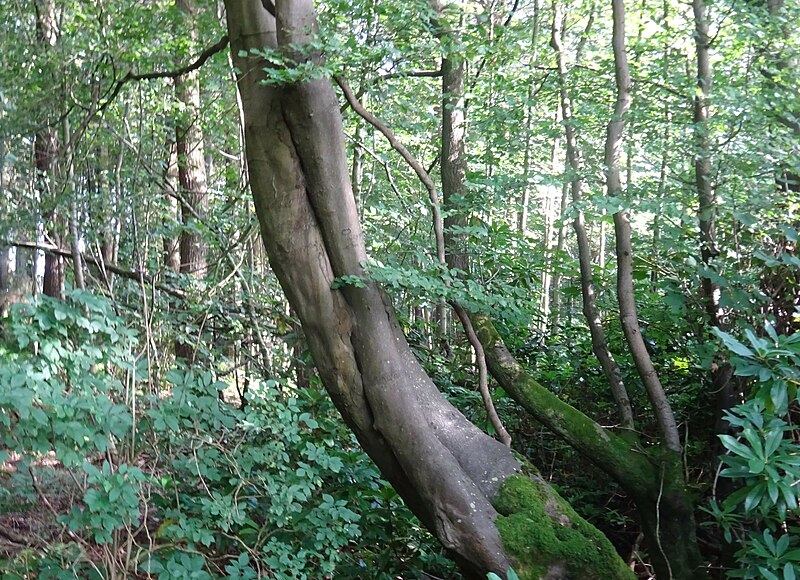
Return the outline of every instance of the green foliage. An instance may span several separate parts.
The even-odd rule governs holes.
[[[0,383],[4,451],[22,455],[18,469],[49,452],[83,482],[78,502],[61,519],[72,531],[113,552],[126,547],[126,535],[145,528],[152,539],[151,547],[130,554],[132,571],[147,571],[159,578],[258,578],[267,573],[281,577],[310,578],[341,573],[356,578],[369,569],[372,578],[392,578],[398,566],[408,570],[449,566],[421,528],[339,420],[329,400],[314,389],[298,392],[283,382],[253,380],[241,406],[225,400],[232,386],[207,370],[170,369],[159,388],[145,389],[143,368],[135,363],[136,338],[106,300],[81,292],[72,292],[64,302],[44,297],[16,306],[2,328]],[[64,549],[74,557],[54,558],[49,551],[3,563],[9,575],[36,572],[40,578],[97,575],[74,543]],[[3,502],[21,501],[21,488]],[[37,494],[29,489],[29,501],[37,501]]]
[[[73,506],[72,513],[62,519],[69,524],[71,529],[77,531],[83,529],[90,531],[95,542],[101,544],[112,542],[112,532],[138,524],[140,513],[140,494],[147,476],[137,467],[131,467],[124,463],[116,467],[114,472],[109,461],[104,461],[101,470],[90,463],[85,463],[83,467],[87,475],[88,488],[83,497],[83,507]]]
[[[509,568],[506,572],[506,580],[519,580],[519,577],[513,568]],[[487,574],[487,580],[502,580],[500,576],[492,572]]]
[[[127,328],[108,303],[84,292],[74,291],[63,302],[40,295],[30,304],[21,303],[14,306],[9,321],[5,323],[0,353],[0,443],[4,449],[29,454],[42,454],[53,451],[58,460],[71,467],[81,465],[90,454],[106,452],[114,440],[122,440],[131,432],[132,414],[116,395],[125,391],[124,378],[131,386],[146,376],[134,363],[135,332]]]
[[[720,503],[713,501],[708,511],[717,519],[728,542],[738,541],[742,545],[736,556],[742,569],[728,572],[730,577],[753,578],[793,578],[800,569],[800,539],[796,525],[787,525],[787,517],[797,512],[799,492],[796,483],[800,478],[800,462],[794,437],[794,428],[789,422],[789,407],[796,404],[800,364],[800,335],[778,336],[772,327],[767,324],[763,338],[748,328],[744,333],[748,344],[744,344],[728,333],[717,330],[717,334],[733,355],[731,361],[737,375],[756,379],[749,400],[726,413],[726,419],[738,436],[723,434],[718,437],[728,452],[721,458],[726,467],[719,475],[734,480],[738,488]]]

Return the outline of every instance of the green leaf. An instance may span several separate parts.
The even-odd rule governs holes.
[[[768,433],[765,438],[764,447],[764,453],[767,458],[771,456],[779,447],[783,438],[783,430],[773,430]]]
[[[717,328],[713,328],[712,331],[722,340],[724,345],[732,352],[741,356],[748,358],[756,358],[754,353],[746,346],[740,342],[727,332],[722,331]]]
[[[794,566],[791,562],[787,562],[783,569],[783,580],[796,580],[795,569],[794,571]]]
[[[749,460],[757,457],[750,448],[741,443],[735,438],[729,435],[724,435],[717,435],[725,447],[734,453]]]

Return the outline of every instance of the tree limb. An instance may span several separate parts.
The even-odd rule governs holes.
[[[437,247],[437,256],[440,263],[445,264],[443,220],[441,215],[439,193],[429,174],[419,162],[397,138],[393,132],[387,126],[364,107],[354,94],[344,78],[338,75],[333,77],[341,89],[346,99],[354,111],[384,135],[392,146],[403,158],[415,172],[428,191],[434,218],[434,231]]]
[[[102,263],[98,260],[84,255],[83,260],[97,267],[111,272],[124,278],[136,281],[152,284],[158,289],[178,298],[185,298],[186,294],[183,290],[177,289],[154,281],[154,277],[147,272],[127,270],[114,264]],[[41,243],[7,240],[5,244],[11,246],[36,250],[69,258],[73,258],[73,254],[71,250],[66,250],[54,245]]]

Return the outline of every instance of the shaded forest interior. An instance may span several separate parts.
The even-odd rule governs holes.
[[[631,579],[758,578],[792,580],[800,573],[798,387],[800,383],[800,65],[800,4],[778,0],[449,1],[162,0],[119,6],[103,0],[28,0],[0,5],[0,511],[0,578],[374,578]]]

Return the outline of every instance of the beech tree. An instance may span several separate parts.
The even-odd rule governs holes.
[[[251,186],[270,262],[302,324],[326,389],[366,450],[416,514],[471,575],[503,574],[513,565],[532,577],[561,577],[569,571],[591,577],[626,578],[630,573],[601,534],[583,520],[536,474],[529,473],[509,449],[474,426],[442,396],[411,353],[386,294],[372,281],[332,288],[336,279],[362,275],[366,254],[347,167],[341,118],[331,83],[327,78],[304,78],[283,86],[265,85],[269,63],[258,52],[277,50],[292,63],[322,63],[313,45],[317,32],[312,1],[278,2],[273,6],[252,0],[226,2],[227,20],[244,112],[246,147]],[[555,532],[535,532],[540,529],[567,528],[568,544],[581,555],[561,552]],[[557,541],[555,545],[536,544],[536,537]]]
[[[798,189],[797,5],[783,0],[696,2],[495,1],[241,0],[132,3],[39,0],[0,8],[0,345],[0,576],[139,577],[455,577],[520,576],[524,578],[697,578],[726,569],[732,576],[793,578],[800,570],[800,539],[794,527],[800,491],[794,420],[800,364]]]

